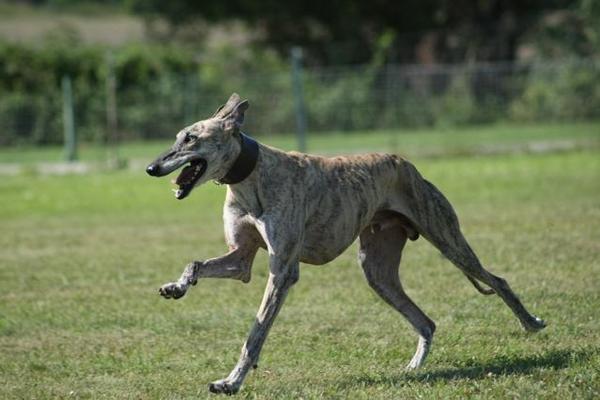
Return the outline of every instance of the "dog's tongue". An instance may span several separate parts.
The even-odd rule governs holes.
[[[181,172],[177,178],[175,183],[179,185],[189,183],[193,178],[195,174],[195,167],[188,165]]]

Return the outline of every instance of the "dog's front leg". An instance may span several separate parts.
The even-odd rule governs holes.
[[[270,272],[264,296],[248,338],[243,346],[239,360],[227,378],[213,382],[209,386],[209,390],[214,393],[234,394],[239,390],[246,375],[251,368],[257,365],[260,351],[265,341],[270,328],[284,301],[289,289],[299,279],[299,263],[297,258],[291,259],[284,259],[275,255],[270,255]]]
[[[187,265],[178,281],[165,284],[159,288],[160,295],[167,299],[171,298],[176,299],[183,297],[191,285],[196,285],[198,279],[203,277],[212,278],[228,278],[241,280],[247,283],[250,279],[251,264],[257,251],[257,247],[249,247],[243,248],[239,247],[222,256],[204,261],[195,261]]]

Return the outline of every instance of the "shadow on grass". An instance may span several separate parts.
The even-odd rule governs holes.
[[[500,356],[483,363],[475,363],[462,367],[450,368],[418,372],[407,372],[391,375],[367,376],[355,376],[345,381],[344,386],[367,386],[383,384],[395,385],[410,382],[419,382],[430,383],[441,381],[475,380],[488,378],[494,376],[525,375],[539,369],[563,369],[575,364],[584,363],[600,352],[600,347],[583,350],[552,350],[543,354],[528,356]]]

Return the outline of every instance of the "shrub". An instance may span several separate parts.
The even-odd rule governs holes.
[[[510,116],[516,120],[527,121],[556,120],[554,121],[576,120],[596,118],[600,117],[600,68],[592,62],[573,62],[568,64],[547,66],[537,65],[532,68],[521,96],[514,101],[511,107]]]

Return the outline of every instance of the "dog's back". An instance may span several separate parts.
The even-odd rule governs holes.
[[[294,177],[293,190],[302,193],[302,206],[296,203],[299,212],[305,212],[305,243],[302,252],[301,260],[313,264],[321,264],[331,261],[347,248],[371,221],[377,212],[387,209],[397,193],[400,167],[405,161],[395,155],[375,153],[363,155],[343,156],[329,158],[293,152],[286,153],[280,152],[278,156],[285,159],[280,165]]]

